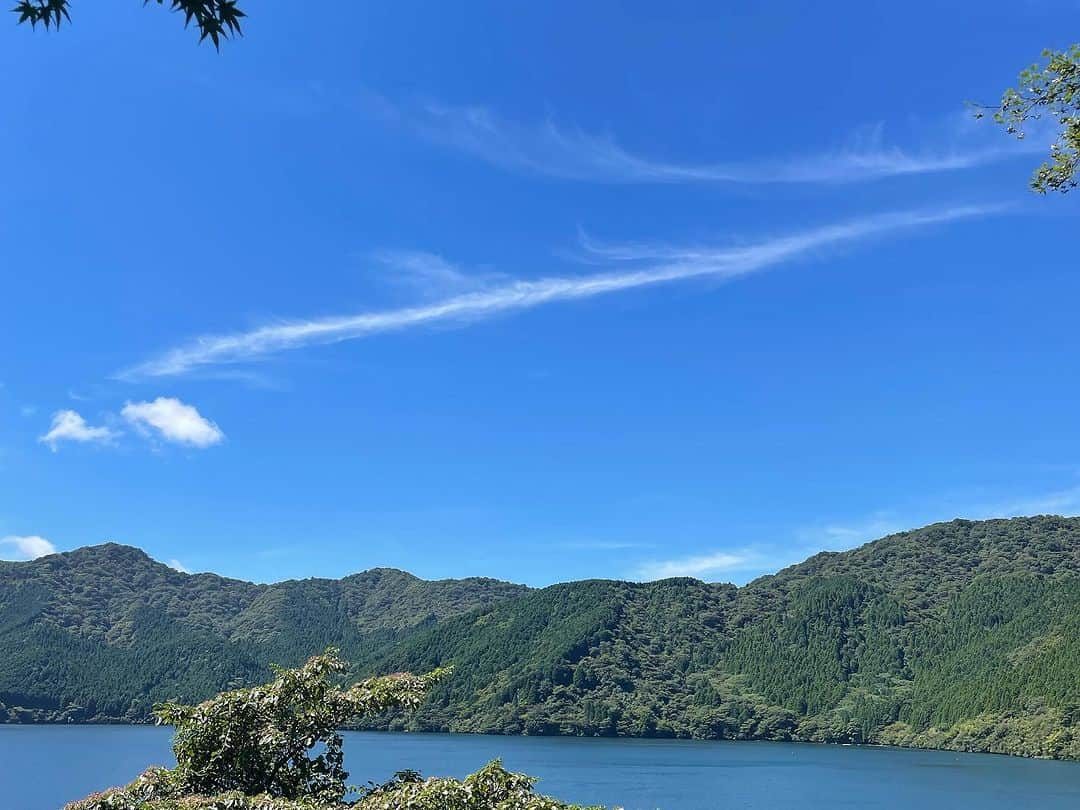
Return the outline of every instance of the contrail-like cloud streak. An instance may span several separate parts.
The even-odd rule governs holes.
[[[1001,206],[970,205],[955,207],[890,213],[820,228],[746,246],[720,249],[639,246],[613,247],[585,246],[598,258],[612,263],[635,262],[645,266],[578,277],[559,277],[519,281],[418,306],[315,319],[274,323],[251,330],[229,334],[200,336],[157,357],[118,373],[117,378],[130,380],[181,375],[216,365],[240,363],[307,346],[358,339],[376,334],[433,324],[473,321],[556,302],[589,298],[609,293],[701,277],[731,280],[823,249],[856,243],[872,237],[996,213]]]
[[[531,126],[506,120],[486,108],[429,104],[418,107],[398,107],[378,97],[367,99],[370,106],[386,120],[392,121],[430,142],[464,153],[501,168],[569,180],[606,183],[712,183],[746,185],[812,184],[844,184],[874,181],[892,177],[941,173],[981,167],[1046,148],[1041,137],[1020,142],[1004,138],[986,127],[978,128],[970,116],[954,116],[926,126],[945,143],[905,148],[885,142],[883,125],[861,129],[841,148],[816,154],[724,162],[682,162],[659,159],[628,150],[613,137],[560,126],[551,121]]]

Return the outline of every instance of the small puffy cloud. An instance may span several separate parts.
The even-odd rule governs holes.
[[[56,547],[48,540],[39,536],[16,536],[12,535],[0,538],[0,559],[21,561],[35,559],[42,556],[56,553]]]
[[[691,577],[702,578],[732,571],[745,569],[752,561],[750,555],[742,553],[714,552],[716,553],[665,560],[647,562],[639,566],[636,572],[638,578],[646,581],[678,577]]]
[[[169,567],[181,573],[187,574],[191,573],[189,569],[182,564],[178,559],[172,558],[167,563]]]
[[[224,439],[224,434],[215,423],[201,415],[195,407],[184,403],[175,398],[159,397],[151,402],[127,402],[120,414],[130,423],[143,433],[156,433],[163,439],[170,442],[202,448],[208,447],[219,443]]]
[[[53,451],[57,450],[59,443],[67,441],[85,443],[108,443],[116,437],[117,433],[105,426],[90,426],[79,413],[73,410],[62,410],[54,413],[50,430],[39,438],[40,442],[48,444]]]

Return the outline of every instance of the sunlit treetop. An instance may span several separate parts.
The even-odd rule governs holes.
[[[195,23],[200,32],[200,42],[208,38],[219,48],[221,39],[241,35],[241,21],[246,15],[238,6],[238,0],[161,0],[143,0],[144,6],[152,2],[158,5],[168,5],[172,11],[182,12],[185,19],[185,27]],[[12,11],[17,14],[19,23],[29,23],[35,28],[39,23],[47,29],[59,28],[62,22],[70,22],[70,0],[20,0]]]

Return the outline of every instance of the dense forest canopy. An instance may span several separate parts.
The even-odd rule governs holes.
[[[427,582],[384,568],[336,580],[307,580],[265,585],[177,572],[126,546],[99,546],[0,567],[0,721],[145,721],[155,701],[197,701],[226,688],[260,681],[270,662],[293,666],[332,643],[354,664],[349,678],[453,665],[455,672],[414,715],[367,716],[360,726],[518,734],[619,735],[889,743],[1080,759],[1080,518],[1046,517],[975,522],[958,520],[890,536],[848,552],[823,554],[740,588],[683,578],[641,583],[595,580],[532,589],[485,579]]]

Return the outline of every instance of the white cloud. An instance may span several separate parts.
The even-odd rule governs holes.
[[[0,559],[15,560],[29,560],[56,553],[56,547],[48,540],[39,536],[12,536],[0,538]]]
[[[880,511],[867,517],[845,522],[838,522],[800,529],[794,533],[798,543],[775,557],[785,565],[799,562],[821,551],[846,551],[890,535],[932,524],[956,519],[983,520],[1041,515],[1080,516],[1080,486],[1053,491],[989,502],[980,502],[967,499],[924,504],[901,519],[894,512]]]
[[[509,122],[483,107],[428,104],[417,107],[396,107],[384,99],[367,98],[371,111],[431,142],[457,150],[503,168],[573,180],[616,183],[834,184],[868,181],[895,176],[944,172],[971,168],[1047,148],[1047,143],[1011,139],[966,112],[923,125],[922,129],[940,135],[941,146],[907,149],[886,143],[882,124],[861,129],[842,147],[819,154],[785,158],[719,163],[685,163],[645,157],[622,147],[612,135],[596,135],[571,127],[561,127],[550,120],[536,126]]]
[[[151,402],[129,402],[123,407],[121,414],[127,421],[144,433],[154,431],[166,441],[203,448],[219,443],[224,439],[224,434],[216,424],[202,416],[194,406],[188,405],[175,398],[159,397]]]
[[[882,510],[863,518],[800,529],[794,533],[800,544],[793,552],[801,558],[823,550],[841,551],[853,548],[889,535],[938,522],[956,519],[983,520],[1041,515],[1080,516],[1080,486],[1034,494],[987,500],[972,499],[970,495],[942,500],[936,498],[910,511],[903,520],[895,512]]]
[[[847,551],[890,535],[953,519],[981,520],[1049,514],[1066,516],[1080,515],[1080,487],[1072,487],[998,502],[924,506],[903,519],[891,511],[878,511],[865,517],[841,522],[831,522],[795,530],[787,543],[752,544],[735,551],[720,551],[710,554],[647,562],[630,572],[635,579],[650,580],[681,576],[704,578],[729,573],[739,574],[734,579],[738,582],[748,577],[774,573],[788,566],[798,564],[823,551]]]
[[[655,544],[631,541],[609,540],[582,540],[580,541],[569,541],[557,544],[558,546],[565,549],[583,551],[612,551],[650,548]]]
[[[882,537],[902,531],[909,527],[884,514],[876,514],[869,517],[849,522],[828,524],[799,530],[796,535],[804,545],[802,549],[807,552],[806,556],[822,551],[841,551],[851,549]]]
[[[656,561],[649,561],[641,564],[634,571],[634,578],[647,581],[677,577],[709,578],[724,573],[746,569],[754,562],[753,558],[750,554],[719,551],[708,554]]]
[[[969,511],[967,515],[974,519],[1004,518],[1028,515],[1055,514],[1065,516],[1073,516],[1080,515],[1080,486],[1036,495],[1024,497],[995,504],[978,506]]]
[[[500,276],[496,274],[475,274],[466,272],[437,254],[423,251],[382,249],[374,252],[371,257],[378,263],[393,272],[390,280],[410,287],[426,294],[449,294],[481,288]]]
[[[319,319],[274,323],[245,332],[201,336],[160,356],[118,373],[117,378],[132,379],[186,374],[208,366],[244,362],[290,349],[362,338],[379,333],[423,326],[438,322],[467,322],[562,301],[590,298],[614,292],[696,278],[732,279],[830,248],[856,243],[887,234],[1000,212],[1001,206],[972,205],[890,213],[822,227],[743,247],[682,249],[633,246],[621,249],[607,248],[610,260],[644,262],[643,266],[577,277],[558,277],[516,281],[480,291],[461,294],[428,304]]]
[[[187,574],[191,573],[189,569],[182,564],[178,559],[172,558],[167,563],[169,567],[181,573]]]
[[[50,431],[39,437],[38,441],[49,445],[55,453],[60,442],[68,441],[84,443],[109,443],[119,434],[105,426],[90,426],[80,414],[73,410],[61,410],[54,413]]]

